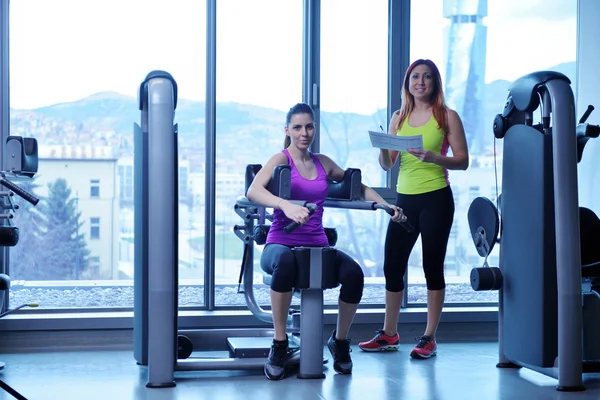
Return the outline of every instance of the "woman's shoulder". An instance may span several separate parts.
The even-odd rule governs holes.
[[[289,164],[289,161],[287,156],[285,152],[284,151],[280,151],[280,152],[273,154],[268,160],[266,165],[272,165],[274,168],[276,165],[285,164]]]
[[[453,109],[449,107],[445,107],[446,115],[448,119],[449,120],[453,119],[460,118],[457,112]]]
[[[321,164],[325,166],[334,161],[328,156],[324,154],[320,153],[312,153],[321,163]]]

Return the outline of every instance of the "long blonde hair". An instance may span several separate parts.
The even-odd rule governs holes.
[[[433,91],[431,95],[432,113],[442,131],[447,134],[449,129],[448,127],[447,108],[442,87],[441,76],[439,70],[433,61],[426,59],[418,59],[409,66],[406,72],[403,83],[402,92],[402,105],[399,111],[399,117],[397,125],[393,129],[397,131],[413,109],[415,104],[414,97],[409,90],[409,86],[410,76],[415,67],[419,65],[427,65],[432,72],[434,85]]]

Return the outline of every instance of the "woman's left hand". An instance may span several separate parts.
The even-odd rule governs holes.
[[[423,162],[434,163],[435,163],[437,155],[431,151],[423,149],[416,149],[410,148],[406,151],[413,155]]]

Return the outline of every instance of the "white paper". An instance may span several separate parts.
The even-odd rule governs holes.
[[[373,131],[369,131],[370,139],[373,147],[383,149],[402,151],[406,151],[410,148],[418,149],[422,149],[423,147],[422,135],[406,136],[396,136],[385,133]]]

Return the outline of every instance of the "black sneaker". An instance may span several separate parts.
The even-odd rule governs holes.
[[[351,374],[353,365],[350,355],[351,350],[350,347],[350,339],[343,340],[339,340],[335,338],[336,331],[334,330],[331,336],[327,342],[328,348],[331,354],[334,359],[334,370],[341,374]]]
[[[269,380],[279,380],[284,378],[285,374],[285,363],[287,356],[289,343],[286,335],[286,339],[283,341],[279,341],[273,340],[273,342],[269,354],[268,359],[264,367],[264,372],[266,376]]]

